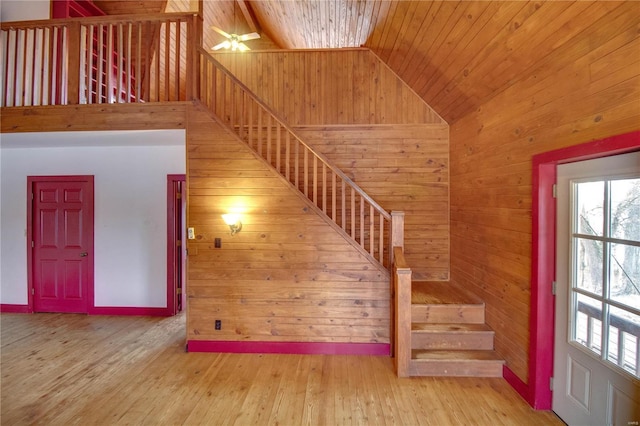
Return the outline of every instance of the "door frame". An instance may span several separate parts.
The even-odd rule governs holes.
[[[186,174],[169,174],[167,177],[167,315],[176,315],[176,287],[174,277],[176,267],[175,262],[178,251],[177,244],[178,239],[182,239],[182,236],[177,235],[176,229],[180,228],[183,236],[185,233],[186,216],[182,214],[182,224],[177,223],[179,217],[176,210],[176,182],[182,182],[182,207],[186,206],[186,196],[185,192]],[[184,271],[186,264],[186,256],[184,255],[185,241],[181,241],[183,245],[179,248],[182,250],[182,272],[181,276],[183,293],[182,296],[183,300],[182,311],[185,311],[185,296],[184,291],[186,282]]]
[[[87,313],[89,313],[95,304],[94,293],[95,287],[94,264],[95,224],[94,175],[57,175],[55,176],[27,176],[27,235],[26,239],[27,259],[27,282],[28,304],[27,313],[34,313],[34,288],[33,271],[34,263],[32,242],[34,241],[33,220],[34,220],[33,213],[34,205],[32,196],[34,183],[39,182],[72,182],[85,181],[89,184],[91,191],[90,196],[91,200],[89,213],[94,224],[90,236],[91,242],[89,250],[91,250],[87,260],[88,264],[88,277],[87,288],[84,289],[87,296]]]
[[[553,376],[555,313],[555,299],[552,293],[552,284],[555,279],[556,231],[556,205],[552,187],[556,183],[557,165],[571,162],[580,161],[636,151],[640,149],[640,131],[628,133],[543,153],[533,156],[532,221],[532,255],[529,365],[528,384],[524,384],[512,374],[504,375],[533,408],[543,410],[550,410],[552,406],[552,392],[550,388],[550,381]]]

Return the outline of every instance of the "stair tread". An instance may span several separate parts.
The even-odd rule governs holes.
[[[493,331],[487,324],[467,323],[430,323],[414,322],[412,325],[412,332],[421,333],[477,333],[482,332],[489,333],[493,333]]]
[[[439,362],[464,361],[493,361],[503,363],[505,362],[497,355],[495,351],[489,350],[432,350],[414,349],[412,352],[412,361],[435,361]]]
[[[446,305],[452,304],[467,305],[485,305],[482,301],[454,284],[449,282],[427,281],[412,281],[412,304],[425,304],[429,305],[433,304]]]

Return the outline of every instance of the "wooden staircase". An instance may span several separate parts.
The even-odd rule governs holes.
[[[461,376],[484,377],[502,377],[504,361],[499,358],[494,351],[494,332],[485,323],[485,304],[475,299],[457,287],[447,282],[413,282],[411,290],[411,359],[409,363],[409,376]]]

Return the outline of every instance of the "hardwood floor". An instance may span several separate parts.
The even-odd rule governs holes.
[[[392,359],[388,357],[185,353],[185,316],[169,318],[108,317],[61,314],[2,314],[0,318],[1,338],[1,380],[0,417],[2,425],[43,424],[52,425],[103,425],[126,424],[172,425],[177,424],[294,425],[391,424],[414,425],[520,425],[563,424],[553,413],[533,411],[503,379],[429,378],[398,379],[393,372]]]

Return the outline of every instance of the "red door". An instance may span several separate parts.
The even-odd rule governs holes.
[[[89,293],[93,288],[93,176],[65,176],[63,177],[28,177],[29,185],[32,192],[31,229],[32,242],[31,267],[33,306],[35,312],[64,312],[87,313],[89,304]]]

